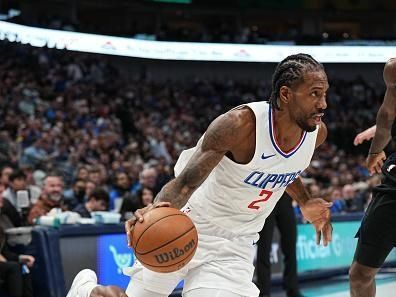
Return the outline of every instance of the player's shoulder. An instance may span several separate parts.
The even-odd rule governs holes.
[[[384,67],[384,78],[386,84],[390,83],[395,84],[396,82],[396,58],[390,58],[392,59],[388,60]]]
[[[255,125],[255,115],[252,109],[246,105],[241,105],[229,111],[223,115],[225,120],[233,123],[233,125],[240,126],[238,125],[245,126],[250,126]]]
[[[395,58],[391,58],[387,61],[385,65],[385,69],[389,68],[392,69],[396,68],[396,56]]]
[[[213,121],[206,131],[205,136],[203,140],[203,144],[207,145],[208,143],[211,144],[216,143],[228,149],[233,147],[238,144],[242,141],[247,139],[249,135],[255,131],[255,118],[254,113],[251,109],[247,107],[242,106],[231,110],[221,115]]]

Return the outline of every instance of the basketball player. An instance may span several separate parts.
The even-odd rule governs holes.
[[[128,238],[135,223],[143,220],[143,214],[154,208],[170,206],[181,209],[191,217],[199,233],[199,245],[193,258],[183,269],[170,273],[157,273],[144,268],[139,262],[123,272],[131,276],[131,281],[125,292],[130,297],[161,297],[169,295],[180,280],[184,279],[184,297],[226,297],[259,296],[259,289],[252,283],[253,271],[253,245],[258,239],[258,233],[262,228],[266,219],[285,190],[298,202],[305,218],[315,226],[318,245],[322,237],[325,246],[330,242],[332,234],[329,208],[331,204],[319,198],[311,199],[299,176],[309,164],[315,148],[325,141],[327,130],[321,119],[326,108],[327,77],[322,65],[307,54],[296,54],[288,57],[278,64],[273,75],[272,92],[269,102],[254,102],[237,107],[214,120],[196,146],[182,153],[175,167],[176,178],[166,184],[156,198],[154,204],[136,211],[134,217],[125,224]],[[105,287],[97,286],[95,272],[85,269],[76,276],[68,297],[96,297]]]
[[[396,191],[396,153],[392,153],[387,159],[383,150],[392,138],[396,136],[396,129],[392,129],[396,114],[396,59],[391,59],[386,64],[384,68],[383,75],[386,86],[386,91],[384,100],[378,112],[377,116],[376,125],[365,131],[366,133],[361,140],[370,139],[370,134],[374,133],[374,137],[369,152],[367,159],[367,166],[370,174],[379,173],[383,172],[384,176],[383,183],[373,189],[373,197],[364,217],[359,231],[357,235],[359,238],[355,254],[354,260],[350,269],[350,288],[352,297],[372,297],[376,295],[375,276],[381,266],[392,249],[396,244],[396,201],[395,197]]]

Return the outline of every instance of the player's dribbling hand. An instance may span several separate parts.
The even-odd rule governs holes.
[[[130,247],[132,242],[132,238],[134,225],[138,222],[143,222],[144,218],[143,219],[143,215],[153,209],[160,207],[170,207],[171,203],[169,202],[155,202],[152,204],[150,204],[143,208],[136,210],[136,211],[130,219],[125,222],[125,230],[127,235],[128,245]]]
[[[376,173],[381,173],[381,169],[386,158],[384,151],[381,152],[377,154],[369,154],[366,161],[366,164],[369,171],[370,175],[372,175]]]

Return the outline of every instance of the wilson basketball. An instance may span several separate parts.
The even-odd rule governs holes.
[[[171,207],[160,207],[150,211],[144,215],[144,221],[135,225],[132,236],[132,244],[136,257],[144,266],[153,271],[166,273],[175,271],[180,269],[190,261],[195,253],[198,242],[198,236],[197,231],[193,223],[189,217],[179,210]]]

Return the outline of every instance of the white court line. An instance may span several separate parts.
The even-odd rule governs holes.
[[[395,296],[392,294],[389,293],[391,292],[395,292],[396,290],[396,283],[394,282],[390,283],[377,286],[377,292],[376,297],[386,297]],[[349,292],[340,292],[338,293],[331,294],[329,295],[323,295],[320,297],[350,297]]]

